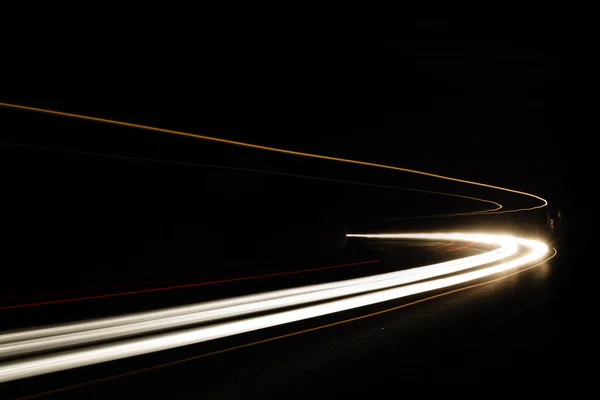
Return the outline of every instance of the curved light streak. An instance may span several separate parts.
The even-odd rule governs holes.
[[[181,166],[207,168],[220,169],[265,174],[269,175],[282,176],[344,184],[408,191],[438,195],[453,197],[477,201],[492,204],[497,207],[478,211],[447,214],[443,214],[432,216],[408,217],[411,218],[430,218],[442,216],[458,216],[462,215],[466,216],[479,213],[490,213],[495,212],[503,208],[501,204],[490,200],[469,196],[452,193],[411,188],[387,185],[383,185],[364,182],[343,180],[323,177],[274,171],[219,165],[177,161],[151,158],[129,156],[91,152],[70,149],[36,146],[26,144],[5,142],[0,142],[0,145],[23,148],[66,153],[80,155],[102,157],[122,160],[169,164]],[[403,218],[391,218],[394,219],[405,219]]]
[[[467,180],[411,169],[349,159],[295,151],[231,140],[209,136],[143,125],[77,114],[25,106],[0,102],[0,106],[17,109],[73,118],[98,122],[127,127],[181,136],[255,149],[311,158],[386,169],[415,174],[440,179],[483,187],[517,194],[537,199],[543,203],[534,207],[506,210],[503,212],[512,211],[526,211],[545,207],[548,203],[546,199],[530,193],[474,181]],[[501,213],[504,211],[495,211],[495,213]]]
[[[523,266],[541,259],[548,251],[548,247],[542,242],[502,235],[454,234],[353,234],[348,237],[400,239],[466,240],[500,245],[500,248],[480,255],[465,258],[472,261],[476,256],[478,261],[466,267],[460,262],[435,264],[398,272],[404,276],[395,276],[391,273],[321,285],[316,285],[258,295],[268,297],[256,302],[266,306],[274,302],[280,302],[274,309],[286,306],[292,297],[280,293],[298,290],[305,291],[291,303],[298,301],[298,307],[287,311],[276,311],[269,314],[225,322],[218,322],[204,326],[174,332],[158,334],[149,337],[129,339],[115,343],[97,345],[79,350],[73,350],[55,354],[48,354],[29,359],[13,361],[0,365],[0,382],[4,382],[148,353],[206,341],[333,313],[456,285]],[[245,316],[244,307],[254,307],[255,311],[261,308],[258,304],[236,303],[236,298],[223,301],[233,301],[233,305],[242,307],[237,311],[233,311],[229,316]],[[144,320],[147,326],[153,323],[177,323],[177,319],[166,320],[160,318]],[[214,308],[214,303],[210,306],[203,304],[199,305],[217,313],[225,307]],[[13,335],[8,345],[19,344],[20,337]],[[88,325],[78,334],[88,334],[95,331]],[[182,314],[182,318],[195,319],[195,314]],[[123,317],[132,320],[144,318],[138,315]],[[493,252],[497,260],[491,261],[485,259]],[[504,250],[509,255],[500,257],[498,250]],[[131,328],[136,325],[117,326],[111,328]],[[323,289],[324,285],[334,285],[333,289]],[[314,301],[323,301],[324,297],[331,299],[314,305]],[[520,254],[514,258],[517,246]],[[342,282],[345,286],[334,287]],[[90,324],[97,324],[103,321],[95,321]],[[325,292],[332,296],[323,297]],[[439,264],[445,264],[443,271]]]
[[[242,296],[229,299],[209,302],[157,311],[138,313],[123,317],[115,317],[80,323],[67,324],[57,327],[29,330],[8,334],[0,335],[0,358],[50,350],[65,347],[141,334],[193,324],[204,323],[221,319],[235,317],[256,312],[263,312],[285,307],[294,306],[396,286],[476,267],[512,256],[517,252],[517,245],[505,241],[496,249],[486,253],[445,262],[388,273],[340,281],[269,292],[263,294]],[[428,234],[428,240],[445,240],[446,236],[441,237],[434,234]],[[463,241],[460,234],[455,240]]]

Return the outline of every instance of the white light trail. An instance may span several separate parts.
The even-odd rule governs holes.
[[[287,311],[272,312],[266,315],[210,325],[169,333],[156,334],[149,337],[132,339],[28,359],[13,361],[0,365],[0,382],[4,382],[173,348],[220,338],[373,304],[455,285],[512,269],[538,261],[548,252],[548,247],[541,242],[508,236],[471,234],[373,234],[347,235],[351,237],[474,241],[479,243],[498,244],[499,248],[490,252],[462,259],[407,270],[344,281],[285,290],[172,309],[51,328],[21,332],[0,336],[0,354],[15,356],[67,346],[126,336],[126,332],[147,333],[161,329],[179,327],[200,322],[213,321],[227,317],[241,316],[260,311],[270,311],[293,305],[301,307]],[[328,302],[316,304],[311,303],[324,300]],[[517,258],[511,257],[517,253],[522,253]]]
[[[496,241],[500,248],[482,254],[416,268],[360,278],[251,295],[181,307],[85,322],[68,324],[56,327],[29,330],[8,334],[0,335],[0,358],[18,355],[22,355],[123,337],[207,322],[285,307],[293,306],[392,287],[484,265],[514,255],[517,251],[517,245],[506,240]],[[426,234],[412,239],[447,240],[447,235]],[[465,241],[473,240],[459,235],[454,235],[452,240]],[[485,238],[481,238],[481,243],[486,243]]]

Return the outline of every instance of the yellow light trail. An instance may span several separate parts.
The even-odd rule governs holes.
[[[493,210],[494,213],[513,212],[532,210],[542,208],[548,205],[547,200],[534,194],[484,183],[457,178],[411,169],[375,163],[316,154],[283,149],[237,141],[185,132],[114,120],[58,111],[0,102],[0,106],[15,109],[30,111],[66,117],[97,122],[133,128],[187,137],[231,145],[304,157],[379,168],[415,174],[440,179],[483,187],[517,194],[537,199],[543,204],[527,208],[512,209],[500,211]]]

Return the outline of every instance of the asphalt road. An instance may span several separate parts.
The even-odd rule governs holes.
[[[536,395],[555,392],[570,382],[564,369],[565,363],[572,355],[564,349],[569,328],[566,277],[568,271],[566,263],[560,256],[541,266],[496,282],[442,296],[414,304],[410,303],[444,291],[410,297],[196,345],[8,383],[0,390],[0,398],[15,398],[76,385],[69,390],[45,394],[40,398],[106,398],[112,396],[133,396],[140,398],[302,398],[309,396],[380,396],[392,392],[421,395],[511,394],[517,391]],[[379,262],[160,292],[4,311],[29,316],[11,321],[26,321],[34,326],[44,322],[44,316],[62,315],[63,321],[80,318],[82,309],[91,317],[149,307],[183,304],[193,298],[197,301],[221,296],[361,276],[366,273],[378,273],[472,255],[487,249],[463,243],[431,249],[431,242],[426,245],[386,241],[362,241],[358,253],[363,259],[354,261],[375,260]],[[394,308],[402,307],[372,316],[322,328],[322,326]],[[249,347],[249,343],[269,340]]]

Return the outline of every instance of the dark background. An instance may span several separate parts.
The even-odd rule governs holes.
[[[458,6],[398,13],[396,24],[382,23],[383,29],[369,33],[366,27],[347,34],[307,27],[300,29],[286,17],[272,24],[241,25],[234,29],[237,18],[217,29],[221,22],[189,24],[172,20],[133,24],[128,27],[116,22],[108,29],[99,29],[91,16],[67,27],[56,26],[44,35],[25,35],[11,42],[21,49],[19,57],[5,63],[4,100],[250,142],[402,166],[482,181],[564,199],[563,185],[568,169],[567,162],[576,132],[572,101],[575,80],[569,45],[572,22],[567,11],[557,2],[550,2],[541,7],[530,5],[472,8]],[[124,150],[140,147],[140,135],[123,133],[119,138]],[[85,123],[77,129],[96,129]]]
[[[510,360],[487,364],[495,374],[486,395],[495,393],[498,382],[513,395],[526,380],[531,392],[582,388],[572,374],[586,369],[580,358],[589,351],[583,327],[589,317],[574,277],[582,263],[576,263],[575,239],[584,236],[575,220],[591,202],[577,202],[575,194],[594,149],[578,133],[575,105],[576,72],[572,55],[574,24],[567,9],[556,1],[538,5],[493,4],[389,13],[393,21],[368,23],[340,16],[323,19],[324,30],[309,19],[294,22],[289,14],[257,9],[270,23],[230,10],[221,18],[186,10],[149,19],[141,9],[125,16],[125,10],[80,12],[65,25],[39,12],[7,36],[2,64],[0,101],[107,118],[282,148],[411,168],[525,191],[548,199],[549,207],[538,211],[477,217],[381,220],[480,210],[487,205],[463,199],[385,188],[254,172],[247,169],[391,186],[448,192],[498,201],[508,208],[532,207],[539,203],[526,197],[397,172],[263,152],[169,135],[0,108],[0,166],[2,172],[2,293],[38,292],[49,287],[81,288],[106,284],[227,273],[237,276],[264,268],[292,268],[346,252],[344,233],[358,231],[455,230],[482,229],[540,236],[560,249],[552,288],[530,297],[506,295],[517,310],[525,309],[512,329],[494,317],[513,310],[499,296],[494,311],[475,301],[482,315],[495,321],[491,328],[471,333],[485,346],[465,349],[464,365],[488,350],[488,334],[505,344],[494,350]],[[453,324],[457,343],[468,342],[462,335],[473,316],[466,312]],[[462,347],[446,346],[454,337],[439,343],[439,360],[447,353],[461,359]],[[372,382],[378,382],[380,356],[358,372],[354,382],[362,382],[364,371],[373,365]],[[548,235],[546,217],[556,218],[559,209],[563,218],[557,235]],[[527,358],[528,344],[538,339],[549,347]],[[424,333],[422,342],[439,342],[436,330]],[[255,368],[253,355],[232,355],[233,363],[244,357]],[[332,20],[347,20],[348,29],[334,28]],[[476,362],[464,371],[478,370]]]
[[[575,72],[569,55],[568,22],[558,4],[548,2],[542,7],[454,9],[402,14],[385,32],[347,34],[316,30],[306,26],[284,35],[285,20],[270,28],[258,23],[249,29],[227,29],[203,23],[149,22],[144,26],[95,24],[91,15],[68,27],[57,24],[43,35],[25,33],[11,42],[17,52],[4,63],[2,101],[137,123],[270,146],[412,168],[522,190],[548,199],[551,205],[543,211],[484,218],[427,219],[420,222],[381,222],[379,218],[404,217],[482,210],[487,205],[455,198],[210,167],[199,167],[114,158],[120,156],[291,173],[331,179],[449,192],[495,200],[510,208],[535,206],[535,200],[510,194],[396,172],[270,153],[149,132],[1,108],[2,153],[5,253],[13,274],[30,277],[32,269],[47,279],[60,270],[60,280],[71,274],[84,284],[90,274],[111,280],[125,274],[123,265],[151,265],[143,270],[157,276],[182,273],[199,252],[216,271],[231,263],[217,260],[228,259],[277,264],[283,258],[296,261],[343,249],[345,231],[445,227],[495,226],[510,230],[520,224],[534,228],[559,211],[571,222],[574,181],[571,176],[577,132],[573,107]],[[75,150],[86,154],[63,153],[56,149]],[[112,157],[93,156],[88,153],[101,153]],[[141,272],[134,266],[132,277]]]

